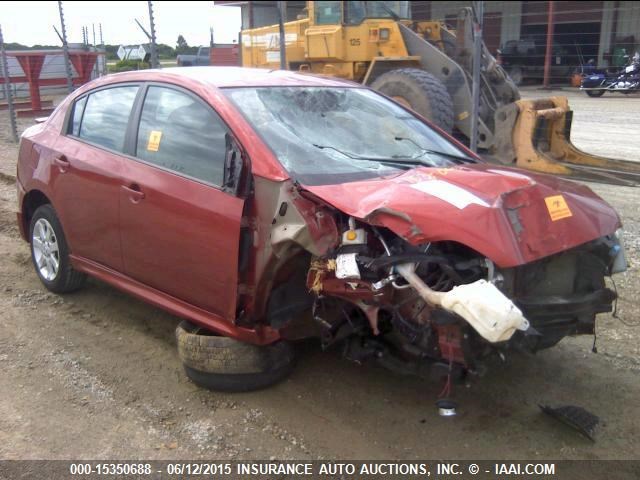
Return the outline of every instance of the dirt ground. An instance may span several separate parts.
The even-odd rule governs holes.
[[[179,319],[134,299],[98,281],[90,281],[83,291],[63,297],[47,293],[31,268],[28,246],[18,238],[14,212],[15,193],[14,178],[17,145],[10,144],[5,111],[0,116],[0,219],[0,459],[196,459],[533,459],[640,459],[640,330],[604,314],[598,321],[598,354],[591,353],[592,337],[566,338],[556,347],[533,356],[512,356],[505,365],[494,363],[483,378],[456,389],[459,415],[453,418],[438,417],[434,402],[442,385],[395,375],[377,367],[350,364],[333,351],[323,353],[313,344],[301,345],[299,366],[287,381],[261,392],[230,395],[201,390],[187,380],[176,355],[174,331]],[[569,91],[575,114],[573,138],[577,145],[591,151],[637,160],[640,153],[640,98],[608,97],[593,99]],[[626,227],[625,240],[631,268],[617,278],[620,316],[628,323],[640,324],[638,265],[640,261],[640,189],[594,185],[594,189],[619,211]],[[538,404],[582,406],[602,418],[595,444],[540,413]],[[526,97],[550,95],[533,89],[524,92]],[[19,122],[24,129],[31,121]]]

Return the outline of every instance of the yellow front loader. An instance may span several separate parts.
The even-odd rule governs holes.
[[[412,108],[448,132],[468,141],[471,132],[472,17],[471,8],[460,10],[455,31],[440,21],[411,21],[408,1],[309,1],[297,20],[284,23],[287,69],[339,77],[365,84]],[[516,86],[483,44],[478,135],[478,146],[488,159],[506,164],[552,174],[567,175],[582,179],[624,185],[640,185],[640,163],[597,157],[578,150],[570,141],[572,113],[564,96],[540,100],[521,100]],[[241,37],[242,66],[278,69],[280,65],[279,25],[243,30]]]

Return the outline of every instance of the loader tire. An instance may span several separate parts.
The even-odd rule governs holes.
[[[230,392],[245,392],[265,388],[282,380],[292,372],[294,365],[293,348],[286,341],[264,346],[258,346],[215,334],[183,320],[176,330],[178,353],[188,377],[196,384],[207,389]]]
[[[454,109],[452,99],[443,83],[432,75],[422,70],[414,68],[403,68],[388,72],[380,76],[371,84],[372,88],[392,98],[402,104],[411,108],[428,119],[447,133],[451,133],[454,125]]]

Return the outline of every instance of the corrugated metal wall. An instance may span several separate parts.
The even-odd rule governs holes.
[[[555,21],[556,25],[583,24],[590,24],[588,31],[593,30],[593,24],[599,24],[591,38],[599,45],[594,46],[599,66],[608,66],[611,60],[612,48],[624,45],[631,54],[640,48],[640,1],[555,1],[556,14]],[[517,40],[528,34],[523,32],[523,28],[528,31],[535,27],[543,30],[548,20],[548,1],[519,2],[515,1],[485,1],[485,12],[493,15],[495,26],[497,16],[500,15],[500,42],[493,38],[484,39],[489,45],[502,44],[510,40]],[[472,1],[431,2],[413,1],[412,10],[415,19],[425,19],[443,20],[455,16],[460,9],[471,5]],[[489,29],[486,33],[491,36],[495,35],[488,20],[487,25]]]

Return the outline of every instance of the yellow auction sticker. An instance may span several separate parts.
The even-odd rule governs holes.
[[[162,132],[160,131],[151,131],[149,135],[147,150],[150,151],[157,152],[159,149],[160,143],[162,136]]]
[[[555,221],[572,216],[572,213],[567,204],[566,201],[562,195],[556,195],[556,196],[545,197],[545,202],[550,215],[552,221]]]

